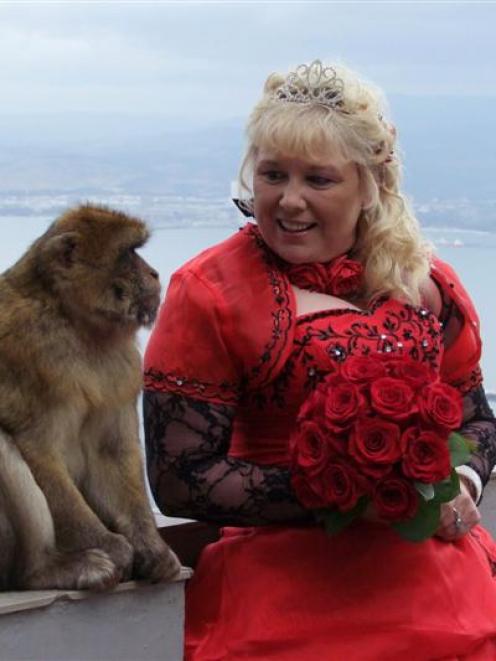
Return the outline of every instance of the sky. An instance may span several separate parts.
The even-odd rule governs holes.
[[[113,1],[29,2],[0,0],[0,115],[39,113],[123,113],[131,115],[155,114],[174,121],[205,123],[246,116],[259,94],[266,76],[273,71],[284,71],[314,59],[346,63],[383,88],[387,94],[472,96],[496,98],[495,74],[496,46],[493,29],[496,22],[496,2],[311,2],[187,2],[125,2]]]

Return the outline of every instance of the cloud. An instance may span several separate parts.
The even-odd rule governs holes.
[[[2,112],[14,112],[31,107],[42,111],[75,109],[111,112],[124,109],[130,112],[161,112],[191,117],[197,112],[205,116],[243,115],[257,97],[267,73],[319,57],[343,60],[385,88],[387,93],[493,95],[493,65],[496,51],[492,31],[496,14],[496,5],[473,3],[352,3],[298,2],[206,3],[185,1],[181,3],[147,3],[97,2],[0,4],[0,82],[3,92]]]

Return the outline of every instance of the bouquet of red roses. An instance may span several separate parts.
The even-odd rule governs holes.
[[[412,541],[420,541],[433,535],[439,524],[441,503],[451,501],[459,492],[459,481],[454,467],[467,462],[470,456],[470,447],[465,438],[454,432],[462,423],[462,398],[457,390],[441,381],[433,369],[412,359],[370,355],[350,358],[343,362],[319,384],[302,406],[290,441],[293,486],[301,503],[314,511],[329,533],[337,532],[361,515],[371,502],[378,516],[392,525],[401,536]]]

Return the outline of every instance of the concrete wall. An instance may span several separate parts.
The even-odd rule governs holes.
[[[138,583],[121,584],[114,592],[94,595],[86,592],[62,592],[54,591],[7,593],[0,595],[0,660],[8,661],[181,661],[183,648],[184,604],[184,580],[191,575],[186,570],[179,581],[157,585]]]

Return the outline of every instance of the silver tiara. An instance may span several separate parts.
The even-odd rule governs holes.
[[[280,101],[306,104],[311,103],[321,104],[336,109],[341,109],[344,105],[344,98],[343,94],[344,84],[332,66],[324,67],[320,60],[315,60],[309,65],[300,64],[295,71],[289,73],[284,83],[274,91],[274,97]]]

